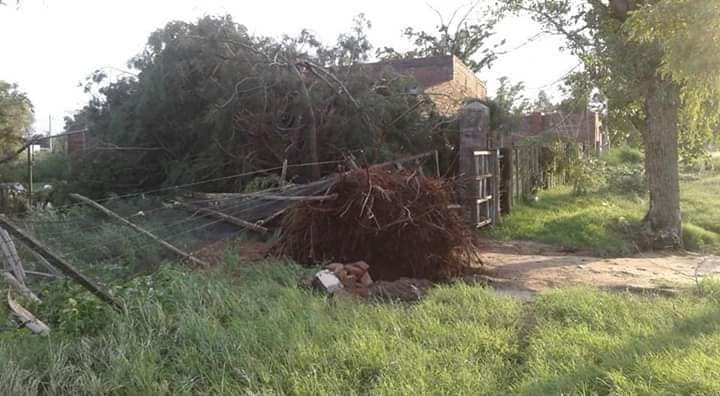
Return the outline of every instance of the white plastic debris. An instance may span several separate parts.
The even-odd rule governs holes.
[[[333,294],[338,290],[344,288],[339,278],[332,272],[328,270],[321,270],[314,275],[312,284],[317,288],[329,294]]]

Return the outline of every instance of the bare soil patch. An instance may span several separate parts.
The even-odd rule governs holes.
[[[539,291],[550,288],[584,285],[612,288],[646,289],[693,286],[700,278],[707,277],[720,276],[720,257],[716,256],[687,253],[662,253],[642,254],[625,258],[600,258],[578,252],[570,253],[551,246],[530,242],[503,242],[484,240],[481,249],[481,257],[488,274],[500,281],[504,287],[532,291]]]

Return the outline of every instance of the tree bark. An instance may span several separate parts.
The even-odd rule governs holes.
[[[645,167],[648,180],[650,199],[649,209],[644,221],[648,247],[656,249],[673,249],[683,247],[680,204],[678,164],[678,109],[680,105],[680,93],[677,84],[658,75],[649,82],[646,98],[647,129],[643,135],[645,150]]]
[[[310,93],[305,82],[303,75],[298,68],[297,65],[291,62],[290,65],[293,71],[298,78],[303,96],[306,104],[310,121],[305,138],[305,147],[307,148],[311,164],[310,166],[312,178],[314,180],[318,180],[321,174],[320,171],[318,149],[318,139],[317,122]]]

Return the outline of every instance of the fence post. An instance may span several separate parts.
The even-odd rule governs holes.
[[[500,152],[503,158],[501,165],[501,173],[500,181],[503,191],[501,194],[500,209],[502,214],[508,214],[511,212],[513,197],[513,148],[501,148]]]
[[[489,125],[490,117],[490,113],[488,107],[479,102],[471,102],[463,106],[459,113],[460,136],[458,159],[460,175],[460,202],[463,207],[464,214],[466,221],[470,224],[474,224],[477,218],[477,198],[479,194],[479,186],[476,177],[474,151],[479,148],[487,148],[490,129]]]

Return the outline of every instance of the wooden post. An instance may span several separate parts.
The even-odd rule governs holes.
[[[252,223],[224,213],[206,208],[200,207],[179,201],[173,201],[177,204],[189,211],[201,213],[224,221],[237,226],[262,233],[268,233],[269,231],[266,227],[260,226]]]
[[[63,259],[12,222],[4,215],[0,214],[0,224],[5,227],[8,232],[31,249],[35,251],[42,256],[52,265],[69,277],[73,279],[101,300],[109,304],[119,311],[122,311],[122,305],[95,283],[77,270]]]
[[[209,264],[183,251],[167,242],[155,235],[135,224],[129,221],[105,207],[90,199],[79,194],[69,194],[70,197],[88,205],[98,210],[108,216],[117,220],[131,228],[155,241],[162,246],[176,255],[192,262],[205,268],[209,268]]]
[[[492,199],[493,213],[493,224],[494,226],[501,223],[501,214],[500,209],[501,205],[500,188],[501,180],[502,180],[500,172],[500,149],[493,149],[490,158],[492,162],[492,171],[493,175],[492,180],[493,185],[492,187],[493,201]]]
[[[480,193],[478,185],[475,161],[475,151],[488,149],[488,135],[490,131],[490,109],[478,101],[465,104],[460,111],[459,116],[460,135],[458,153],[458,164],[460,176],[459,180],[460,202],[464,209],[464,216],[467,223],[477,225],[476,212]]]
[[[503,158],[501,166],[501,185],[505,188],[501,196],[501,200],[500,205],[502,214],[508,214],[511,212],[513,196],[513,152],[512,148],[502,148],[501,151]]]
[[[32,153],[32,143],[27,148],[27,158],[28,180],[28,210],[32,209],[33,184]]]

